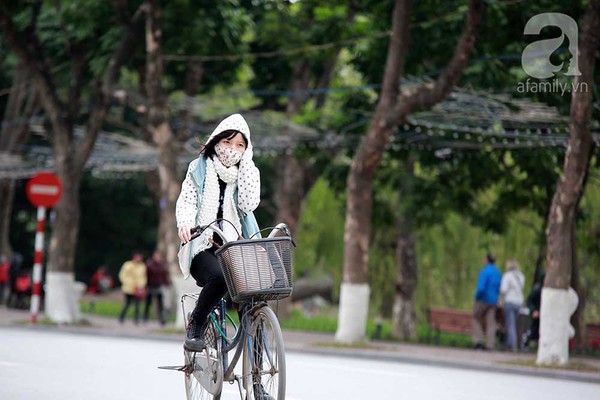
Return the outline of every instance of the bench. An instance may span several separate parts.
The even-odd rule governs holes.
[[[432,333],[435,333],[434,343],[440,344],[440,332],[465,334],[472,335],[472,325],[473,321],[472,312],[446,308],[430,308],[427,310],[428,318],[428,330],[429,342],[432,342]],[[587,323],[586,326],[586,335],[585,342],[586,346],[592,349],[600,349],[600,324]],[[529,326],[529,317],[522,315],[520,317],[527,317],[518,321],[517,327],[518,329],[518,337],[523,337]],[[503,321],[501,308],[499,308],[496,315],[499,331],[503,331]]]
[[[435,343],[439,345],[440,333],[442,332],[468,334],[472,335],[472,326],[473,322],[472,312],[445,308],[428,308],[428,316],[429,338],[431,342],[432,331],[433,333],[435,330]]]
[[[466,311],[447,308],[428,308],[428,315],[429,341],[431,342],[432,332],[435,332],[434,343],[440,344],[440,332],[453,333],[458,333],[472,336],[473,332],[473,315],[471,311]],[[504,320],[502,310],[499,306],[496,311],[496,319],[497,329],[496,336],[502,337],[504,334]],[[522,335],[529,326],[529,322],[528,315],[524,321],[520,316],[517,322],[518,338]]]

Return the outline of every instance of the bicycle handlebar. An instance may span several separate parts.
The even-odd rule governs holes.
[[[224,221],[233,225],[231,222],[225,219],[219,219],[221,220],[216,220],[206,225],[199,225],[190,229],[190,233],[192,234],[190,241],[200,236],[205,230],[209,229],[216,233],[220,236],[223,241],[223,244],[227,244],[229,241],[225,238],[225,234],[219,227],[214,224],[219,221]],[[277,236],[277,233],[282,232],[286,235],[290,237],[294,246],[296,246],[288,226],[284,223],[279,223],[272,229],[267,238],[272,238]]]
[[[201,235],[205,230],[209,229],[218,234],[222,239],[224,244],[228,243],[228,242],[223,231],[218,227],[214,225],[217,221],[213,221],[213,222],[207,225],[199,225],[190,229],[190,233],[192,234],[190,241],[193,240]]]

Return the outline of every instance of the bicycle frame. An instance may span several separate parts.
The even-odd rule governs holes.
[[[285,357],[283,353],[283,338],[277,317],[269,307],[267,301],[251,299],[241,301],[240,320],[238,327],[226,312],[226,302],[222,298],[209,315],[209,321],[215,328],[217,357],[206,347],[206,351],[198,352],[184,351],[186,355],[185,366],[161,366],[157,368],[180,371],[186,373],[186,390],[189,399],[190,376],[200,370],[201,378],[195,377],[195,382],[210,393],[217,395],[215,385],[221,385],[226,381],[232,384],[237,381],[240,395],[243,399],[250,389],[254,393],[262,393],[258,397],[262,398],[266,392],[260,376],[266,374],[277,375],[275,383],[269,390],[278,390],[278,398],[285,398]],[[223,243],[228,244],[221,228],[213,225],[215,221],[210,224],[191,228],[192,240],[208,229],[222,237]],[[262,229],[273,229],[267,237],[272,238],[280,235],[291,236],[286,224],[281,223],[274,227]],[[186,313],[186,301],[198,299],[199,293],[190,293],[182,295],[181,304],[184,320],[189,322]],[[265,344],[269,342],[265,333],[267,329],[275,334],[272,342],[276,347],[274,352]],[[236,375],[234,369],[244,353],[242,375]],[[227,318],[236,330],[231,339],[227,335]],[[271,366],[269,370],[262,370],[262,361],[268,359]],[[196,363],[197,355],[203,359],[204,366],[209,365],[209,370]],[[270,328],[263,329],[262,321],[266,321]],[[262,315],[257,326],[254,317]],[[206,381],[208,374],[211,374],[210,381]],[[235,349],[231,358],[230,353]],[[260,354],[265,351],[264,357]]]
[[[251,343],[245,343],[249,338],[248,333],[250,330],[250,323],[249,316],[258,308],[265,306],[267,302],[249,303],[244,304],[241,315],[242,315],[238,329],[231,340],[227,339],[226,324],[227,317],[226,312],[225,301],[222,299],[217,307],[219,314],[218,320],[211,318],[213,324],[217,323],[217,330],[221,337],[221,348],[223,359],[224,380],[233,383],[237,378],[234,373],[234,369],[237,364],[244,349],[244,345],[248,345],[251,352],[252,350]],[[236,350],[230,364],[228,360],[228,354],[235,348]],[[214,312],[210,314],[215,315]]]

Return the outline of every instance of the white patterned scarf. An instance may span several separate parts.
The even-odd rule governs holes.
[[[211,158],[209,157],[206,162],[206,172],[199,214],[199,221],[200,225],[207,225],[214,221],[217,217],[220,202],[219,201],[220,190],[218,178],[222,179],[226,184],[223,200],[223,218],[233,223],[233,226],[227,222],[223,222],[220,226],[224,233],[227,241],[237,240],[242,231],[240,220],[234,200],[234,193],[237,187],[238,173],[238,166],[225,167],[217,157]],[[209,238],[212,238],[213,232],[207,229],[198,239],[203,245],[201,251],[210,247]]]

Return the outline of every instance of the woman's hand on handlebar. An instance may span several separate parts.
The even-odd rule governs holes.
[[[178,235],[180,239],[183,243],[187,243],[191,240],[192,236],[191,229],[194,227],[190,226],[184,225],[180,227],[178,231]]]

